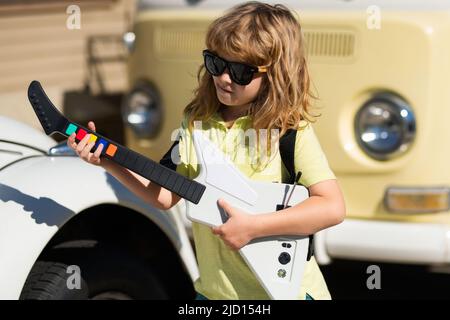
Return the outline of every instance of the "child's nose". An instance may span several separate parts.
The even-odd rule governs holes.
[[[229,71],[228,68],[226,68],[223,73],[219,76],[219,78],[222,82],[231,83],[232,81],[230,77]]]

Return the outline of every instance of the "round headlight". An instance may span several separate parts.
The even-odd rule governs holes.
[[[129,53],[133,51],[134,49],[136,38],[136,37],[135,33],[130,31],[125,33],[122,38],[123,42],[123,43],[125,47]]]
[[[413,111],[406,101],[395,95],[388,93],[381,93],[375,95],[364,104],[358,112],[355,119],[355,134],[359,145],[368,155],[377,160],[386,160],[391,159],[402,154],[408,150],[415,137],[416,128],[415,117]]]
[[[127,126],[131,128],[138,138],[151,138],[156,136],[159,132],[162,122],[163,113],[159,95],[155,88],[147,83],[145,84],[139,84],[126,96],[122,105],[122,114],[123,120]]]

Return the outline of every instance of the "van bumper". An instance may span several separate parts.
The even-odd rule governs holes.
[[[346,219],[343,223],[331,228],[319,232],[315,238],[315,255],[319,264],[329,264],[333,258],[351,259],[356,260],[416,264],[425,264],[429,265],[446,264],[450,262],[450,226],[442,224],[410,223],[400,222],[374,221],[351,219]]]

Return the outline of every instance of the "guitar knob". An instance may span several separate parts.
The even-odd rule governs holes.
[[[282,264],[284,265],[290,262],[291,258],[290,254],[286,252],[282,252],[278,258],[278,261]]]

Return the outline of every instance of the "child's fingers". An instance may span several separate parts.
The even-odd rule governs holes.
[[[95,144],[95,142],[91,141],[85,147],[80,154],[81,155],[79,156],[88,161],[89,159],[89,154],[92,148]]]
[[[77,146],[76,142],[75,141],[76,134],[74,133],[73,133],[68,137],[67,141],[67,145],[71,148],[75,150]]]
[[[89,121],[88,123],[88,127],[91,131],[95,132],[96,130],[95,123],[93,121]]]
[[[94,161],[98,161],[98,160],[100,157],[101,153],[103,149],[103,144],[99,144],[99,145],[96,150],[93,154],[92,158],[90,158]]]
[[[77,154],[81,154],[81,153],[85,147],[90,137],[90,134],[86,134],[84,138],[79,142],[76,148],[76,151],[79,153]]]
[[[76,142],[75,141],[76,134],[74,133],[72,133],[68,138],[68,140],[72,143]]]
[[[223,235],[222,229],[219,227],[212,227],[211,229],[213,234],[218,235]]]

